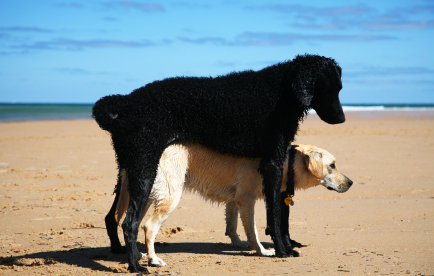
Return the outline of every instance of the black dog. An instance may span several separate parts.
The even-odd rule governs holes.
[[[294,139],[299,125],[312,107],[321,119],[330,124],[344,123],[345,117],[338,96],[342,87],[341,78],[342,70],[333,59],[315,55],[301,55],[293,60],[271,66],[258,71],[244,71],[214,78],[177,77],[151,83],[134,91],[128,95],[112,95],[100,99],[93,108],[93,115],[100,127],[110,132],[118,164],[118,169],[126,169],[128,173],[130,201],[126,217],[122,225],[128,256],[130,271],[147,271],[138,264],[139,257],[136,244],[141,214],[145,206],[155,178],[160,157],[165,148],[172,143],[183,141],[196,142],[222,153],[251,158],[261,158],[259,170],[263,177],[263,189],[267,213],[267,230],[275,245],[276,254],[282,257],[290,255],[298,256],[298,252],[292,250],[287,229],[281,229],[281,219],[280,190],[282,175],[282,168],[287,148]]]

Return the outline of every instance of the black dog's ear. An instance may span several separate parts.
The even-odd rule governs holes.
[[[293,92],[299,101],[305,106],[310,106],[312,100],[314,95],[314,81],[311,76],[308,76],[299,74],[296,78],[292,84],[292,88]]]

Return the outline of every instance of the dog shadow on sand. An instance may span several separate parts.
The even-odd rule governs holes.
[[[127,254],[113,254],[109,247],[80,247],[67,250],[46,251],[28,254],[18,255],[7,257],[0,257],[0,266],[20,267],[47,266],[58,263],[100,271],[113,273],[126,272],[121,266],[128,263]],[[165,243],[155,242],[157,254],[174,253],[207,254],[241,256],[247,256],[258,257],[251,251],[246,251],[240,248],[233,247],[231,244],[225,243],[188,242],[182,243]],[[146,252],[146,248],[145,244],[138,242],[138,248],[140,252]],[[273,248],[273,243],[263,242],[264,248]],[[140,262],[144,267],[148,265],[145,257]],[[104,264],[100,263],[103,260]]]

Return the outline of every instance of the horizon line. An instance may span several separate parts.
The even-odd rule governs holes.
[[[368,103],[364,102],[366,103],[341,103],[342,106],[390,106],[392,105],[397,106],[395,105],[406,106],[410,105],[413,106],[422,106],[426,105],[429,106],[434,105],[434,102],[430,103],[422,103],[418,102],[412,103],[407,102],[387,103]],[[93,105],[96,103],[88,103],[66,102],[0,102],[0,105]]]

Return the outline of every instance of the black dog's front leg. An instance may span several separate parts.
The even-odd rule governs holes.
[[[288,256],[283,243],[281,233],[281,213],[280,196],[280,192],[282,177],[282,166],[279,166],[263,158],[260,163],[259,170],[263,177],[263,190],[264,198],[266,206],[267,220],[267,225],[266,234],[271,236],[272,239],[275,246],[276,255],[282,257],[286,257]]]
[[[289,205],[287,205],[284,201],[287,196],[288,196],[286,192],[282,192],[281,195],[280,203],[281,209],[281,230],[282,240],[287,254],[298,258],[299,254],[297,251],[293,250],[294,244],[291,243],[292,240],[290,239],[289,230]]]
[[[117,184],[115,190],[115,198],[111,208],[108,214],[106,215],[105,220],[106,227],[107,233],[109,237],[111,245],[111,249],[112,253],[119,254],[121,254],[126,253],[126,249],[122,246],[119,240],[118,234],[117,229],[118,231],[118,222],[115,218],[115,214],[118,202],[119,201],[120,191],[122,183],[122,178],[121,171],[123,170],[119,170]]]
[[[147,203],[150,192],[152,188],[155,176],[152,178],[142,178],[140,174],[131,174],[129,170],[128,178],[129,180],[129,185],[133,185],[137,188],[133,192],[129,189],[130,198],[129,205],[125,219],[122,225],[126,248],[128,254],[129,272],[144,272],[150,274],[147,268],[141,266],[138,262],[142,257],[137,248],[137,237],[143,211]]]

